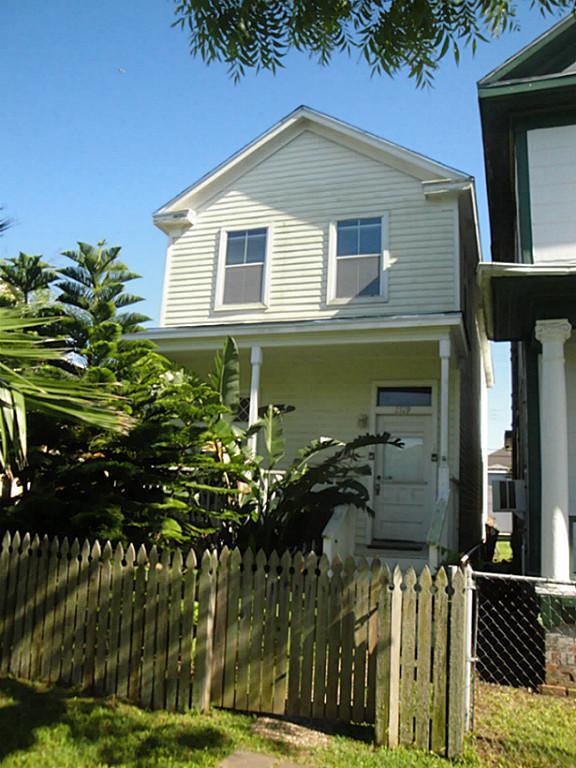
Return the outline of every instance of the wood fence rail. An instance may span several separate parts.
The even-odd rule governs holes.
[[[378,561],[329,559],[311,554],[276,554],[205,551],[199,564],[193,551],[187,552],[127,547],[54,539],[5,534],[0,551],[0,674],[72,685],[125,698],[149,708],[173,710],[206,709],[211,705],[243,711],[374,724],[377,743],[389,746],[412,745],[451,756],[460,752],[464,737],[465,644],[465,575],[457,570],[451,578],[443,569],[434,578],[426,567],[418,578],[413,569],[392,572]]]

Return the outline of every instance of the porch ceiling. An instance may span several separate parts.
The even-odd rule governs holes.
[[[517,341],[530,339],[533,335],[536,321],[550,319],[567,319],[576,327],[576,274],[551,275],[523,274],[524,275],[494,276],[487,287],[491,308],[488,326],[488,336],[495,341]]]

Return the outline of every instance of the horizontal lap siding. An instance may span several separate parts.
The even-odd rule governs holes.
[[[231,186],[201,209],[192,228],[172,244],[170,250],[164,320],[164,325],[186,325],[254,320],[283,320],[340,316],[396,314],[410,312],[438,312],[456,309],[455,295],[453,210],[449,204],[426,202],[420,181],[307,130],[246,173]],[[345,307],[325,307],[329,223],[339,218],[373,216],[389,212],[390,238],[389,302]],[[245,228],[272,225],[271,256],[268,309],[264,311],[213,312],[219,232],[221,228]]]

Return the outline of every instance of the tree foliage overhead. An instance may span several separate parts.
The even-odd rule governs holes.
[[[336,52],[359,52],[375,74],[393,75],[404,69],[420,86],[430,84],[441,60],[449,53],[458,61],[462,45],[475,50],[477,44],[517,28],[516,11],[523,4],[515,0],[175,0],[176,25],[189,32],[190,51],[207,62],[219,61],[228,64],[232,75],[238,80],[248,68],[275,70],[282,65],[284,57],[292,49],[310,54],[325,65]],[[530,6],[544,14],[576,9],[575,0],[530,0]]]

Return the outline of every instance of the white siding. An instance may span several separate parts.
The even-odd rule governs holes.
[[[328,139],[312,131],[305,131],[253,168],[199,210],[195,225],[172,245],[164,301],[163,324],[169,326],[261,320],[289,320],[338,316],[342,317],[439,312],[458,309],[455,269],[454,205],[449,202],[427,202],[420,181]],[[390,232],[390,260],[388,300],[335,306],[326,305],[327,253],[329,223],[339,218],[377,216],[389,212]],[[223,228],[243,228],[270,226],[272,234],[268,308],[264,310],[214,311],[214,305],[219,231]]]
[[[531,211],[534,263],[576,264],[576,124],[528,131],[528,147]]]
[[[565,345],[567,402],[568,418],[567,422],[568,438],[569,485],[569,513],[576,521],[576,338],[572,337]],[[572,542],[573,547],[576,542]]]

